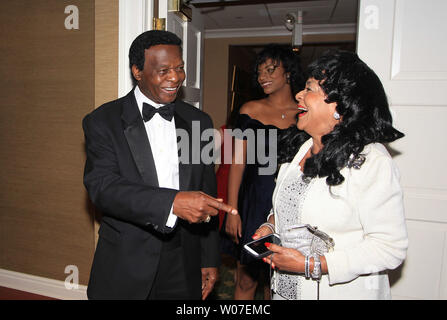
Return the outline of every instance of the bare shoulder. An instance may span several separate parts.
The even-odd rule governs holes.
[[[260,113],[262,113],[262,111],[265,106],[265,102],[263,100],[265,99],[262,99],[258,100],[253,100],[249,101],[242,105],[242,106],[239,111],[239,113],[244,114],[248,114],[250,117],[255,118]]]

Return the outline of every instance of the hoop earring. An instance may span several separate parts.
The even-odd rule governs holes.
[[[333,115],[334,119],[336,120],[340,120],[340,115],[336,110]]]

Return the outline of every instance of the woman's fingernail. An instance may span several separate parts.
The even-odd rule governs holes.
[[[267,248],[269,248],[271,245],[271,243],[267,242],[264,243]]]
[[[265,257],[262,259],[265,263],[266,262],[266,258]]]
[[[256,235],[257,236],[256,232],[252,237],[252,239],[255,239]]]

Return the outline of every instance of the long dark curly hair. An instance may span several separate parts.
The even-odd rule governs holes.
[[[305,77],[301,65],[300,59],[298,55],[293,51],[291,46],[287,46],[276,44],[269,44],[263,48],[257,56],[254,67],[253,78],[254,85],[259,89],[257,90],[262,90],[258,82],[258,68],[269,59],[278,64],[281,62],[286,73],[290,73],[289,82],[291,89],[293,97],[301,90],[304,85]]]
[[[333,131],[322,137],[323,148],[319,153],[307,159],[303,171],[304,175],[309,178],[320,177],[327,177],[326,182],[329,186],[342,184],[344,178],[339,171],[347,165],[350,157],[357,158],[367,144],[374,143],[389,143],[405,136],[392,126],[392,119],[386,95],[382,84],[375,72],[364,63],[356,53],[338,50],[332,50],[325,53],[308,66],[307,77],[316,79],[326,95],[325,103],[335,102],[337,112],[342,116],[342,120],[335,126]],[[285,144],[295,142],[301,143],[310,136],[302,131],[296,130],[294,134],[285,137],[280,143]],[[290,161],[293,157],[297,150],[291,147],[288,151],[283,148],[280,162]]]
[[[258,82],[258,68],[269,59],[278,64],[281,62],[285,72],[290,74],[289,79],[293,100],[296,94],[303,89],[306,77],[305,73],[301,65],[301,61],[297,53],[293,51],[291,46],[287,46],[276,44],[269,44],[260,51],[256,58],[253,73],[253,83],[259,92],[263,92],[263,91]],[[278,134],[278,145],[277,149],[278,155],[278,164],[290,161],[293,156],[299,148],[309,137],[305,132],[299,132],[295,125],[285,130],[281,130]]]

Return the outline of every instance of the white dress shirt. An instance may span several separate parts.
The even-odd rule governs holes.
[[[168,121],[163,118],[156,112],[153,117],[145,123],[145,127],[150,144],[155,165],[159,184],[159,187],[179,190],[179,168],[176,130],[174,118]],[[146,97],[140,90],[137,85],[134,92],[138,107],[141,115],[144,102],[149,104],[157,108],[164,106],[164,104],[158,104]],[[175,225],[177,218],[172,212],[173,208],[172,207],[167,221],[166,226],[171,227]]]

